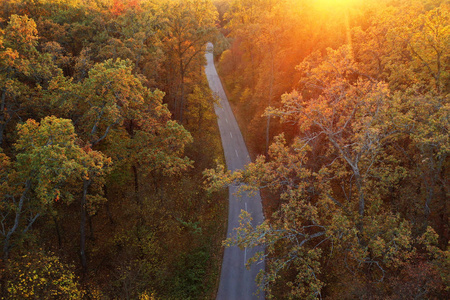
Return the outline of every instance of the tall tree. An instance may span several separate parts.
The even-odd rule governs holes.
[[[33,120],[29,120],[24,124],[18,126],[18,139],[15,145],[17,152],[17,160],[12,163],[6,156],[2,155],[3,172],[7,172],[2,178],[2,214],[3,256],[7,260],[12,245],[11,240],[19,241],[31,228],[36,219],[50,211],[53,203],[59,201],[69,203],[74,200],[74,196],[67,187],[70,183],[82,174],[84,161],[86,160],[86,152],[75,143],[76,139],[73,126],[70,120],[53,117],[46,117],[39,123]]]
[[[170,1],[162,6],[162,10],[166,13],[166,29],[162,40],[166,58],[167,77],[170,95],[173,100],[174,117],[182,123],[186,102],[186,80],[190,75],[195,59],[202,59],[205,51],[207,42],[213,40],[216,33],[215,21],[217,16],[217,12],[213,4],[208,0],[189,0],[185,1]],[[172,72],[177,77],[172,77]]]
[[[56,70],[55,66],[51,62],[49,56],[38,52],[36,48],[38,39],[36,25],[33,19],[24,16],[12,15],[8,24],[4,30],[0,30],[0,88],[1,94],[0,111],[0,144],[1,146],[5,138],[5,131],[8,124],[13,120],[17,120],[17,116],[23,116],[26,109],[33,104],[37,104],[33,96],[40,87],[47,85],[51,77],[55,74]]]

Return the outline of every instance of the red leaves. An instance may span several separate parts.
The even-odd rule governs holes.
[[[110,7],[110,12],[116,17],[121,15],[125,13],[129,10],[134,11],[141,11],[140,2],[140,0],[114,0],[111,9]]]

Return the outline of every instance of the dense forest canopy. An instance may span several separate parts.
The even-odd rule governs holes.
[[[221,242],[226,221],[226,199],[224,193],[207,193],[202,187],[202,171],[223,159],[213,108],[214,99],[209,90],[203,73],[205,42],[214,40],[218,32],[215,24],[217,12],[211,1],[195,0],[182,1],[100,0],[1,0],[0,5],[0,172],[1,176],[0,203],[0,274],[2,299],[81,299],[138,299],[161,298],[170,299],[207,298],[214,294],[220,264]]]
[[[221,260],[221,240],[225,237],[226,195],[223,185],[246,183],[241,189],[263,189],[266,221],[256,228],[251,226],[251,216],[244,212],[238,234],[224,243],[246,247],[265,244],[267,251],[249,261],[265,258],[266,269],[259,279],[267,297],[277,299],[450,299],[449,204],[448,176],[450,89],[450,2],[445,0],[0,0],[0,295],[6,299],[214,299]],[[218,67],[255,162],[232,174],[224,171],[221,145],[213,105],[216,100],[209,90],[204,73],[206,42],[213,42]]]
[[[242,189],[264,189],[266,222],[255,228],[251,226],[251,216],[243,211],[241,226],[227,243],[247,247],[262,244],[266,245],[266,270],[259,279],[268,296],[275,299],[447,299],[449,295],[449,188],[450,44],[450,3],[446,1],[385,0],[369,1],[236,0],[232,1],[217,1],[224,33],[229,39],[231,47],[223,52],[219,60],[220,72],[242,122],[249,147],[260,156],[242,171],[230,175],[221,167],[207,172],[211,188],[228,184],[248,183]]]
[[[251,216],[243,211],[241,226],[227,243],[247,247],[262,244],[266,245],[266,270],[259,280],[271,299],[447,299],[449,295],[449,192],[450,42],[450,6],[448,1],[383,0],[369,1],[236,0],[232,1],[219,1],[223,27],[232,45],[220,57],[220,72],[244,124],[249,146],[259,157],[243,170],[230,175],[221,168],[207,171],[211,188],[225,184],[248,183],[242,189],[264,188],[266,221],[255,228],[251,226]]]

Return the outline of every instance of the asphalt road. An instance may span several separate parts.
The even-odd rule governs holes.
[[[218,123],[227,166],[229,170],[243,169],[245,165],[251,162],[248,151],[237,123],[231,109],[214,64],[212,51],[206,52],[207,65],[205,70],[211,90],[220,97],[220,105],[215,105],[215,111],[218,118]],[[237,246],[225,248],[223,260],[218,294],[216,299],[221,300],[231,300],[264,299],[264,294],[256,294],[257,288],[255,281],[256,276],[260,270],[264,268],[264,263],[260,263],[252,266],[249,271],[245,266],[246,261],[256,252],[263,250],[259,248],[240,250]],[[237,187],[229,187],[229,207],[227,237],[233,236],[233,229],[239,226],[239,215],[242,209],[251,213],[253,220],[253,225],[262,223],[263,219],[261,200],[259,192],[253,196],[244,195],[239,197],[233,195],[236,191]],[[212,50],[213,45],[209,42],[207,48]]]

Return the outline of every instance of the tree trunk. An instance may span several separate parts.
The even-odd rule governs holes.
[[[60,230],[58,222],[56,216],[53,216],[53,219],[55,227],[58,243],[58,249],[61,249],[62,245],[61,233]]]
[[[83,182],[83,193],[81,201],[81,205],[80,230],[80,253],[81,261],[83,272],[85,275],[87,272],[87,263],[85,250],[86,248],[86,231],[85,233],[87,216],[86,205],[87,201],[86,200],[88,188],[91,184],[91,180],[86,180],[86,178]]]
[[[0,147],[2,146],[4,138],[4,132],[6,125],[5,111],[6,103],[6,89],[5,87],[2,91],[1,101],[0,106]]]
[[[432,184],[430,184],[426,187],[427,191],[427,194],[425,202],[424,211],[426,226],[428,223],[431,212],[430,205],[431,205],[431,201],[434,196],[433,188]]]
[[[25,184],[25,189],[22,193],[21,197],[20,197],[18,206],[16,210],[16,213],[13,227],[9,230],[4,239],[3,253],[5,262],[7,261],[9,257],[10,247],[10,240],[11,236],[15,233],[19,225],[20,218],[22,214],[22,210],[26,195],[31,188],[31,181],[32,180],[28,179]]]
[[[185,91],[184,80],[185,74],[183,68],[181,71],[181,92],[179,104],[179,117],[180,125],[183,121],[184,107],[184,96]],[[183,67],[182,65],[180,66]],[[182,62],[180,63],[182,64]]]
[[[364,238],[363,232],[364,230],[364,224],[365,204],[365,199],[364,194],[362,190],[362,180],[360,175],[359,172],[354,172],[356,178],[356,182],[359,196],[358,203],[358,207],[359,219],[356,225],[357,227],[360,245],[365,246],[367,246],[367,242]]]
[[[89,231],[89,238],[92,242],[95,239],[94,234],[93,223],[92,221],[93,217],[88,215],[88,219]]]
[[[271,60],[271,70],[269,86],[269,92],[268,107],[270,107],[272,98],[273,97],[273,93],[274,73],[274,61],[273,50],[271,50],[271,56],[270,54]],[[270,120],[271,118],[268,114],[267,118],[266,129],[266,138],[265,153],[267,156],[268,152],[270,135]]]
[[[107,199],[106,204],[106,209],[108,217],[110,224],[114,225],[115,223],[115,222],[112,215],[109,204],[108,193],[107,185],[104,185],[103,189],[104,189],[105,198]]]
[[[135,197],[138,204],[142,204],[141,203],[139,195],[139,182],[137,166],[135,165],[133,165],[132,168],[134,176],[134,185]]]
[[[359,174],[355,174],[357,185],[359,196],[358,211],[361,219],[362,218],[364,217],[365,205],[365,201],[364,194],[362,190],[362,182],[361,178]]]

